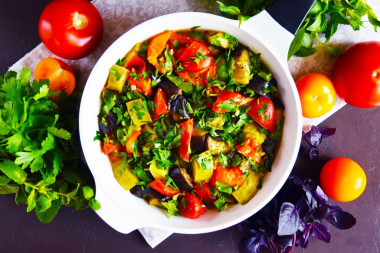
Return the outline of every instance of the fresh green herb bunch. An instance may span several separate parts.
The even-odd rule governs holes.
[[[95,210],[99,209],[100,205],[94,198],[94,189],[88,185],[86,176],[78,167],[79,156],[78,143],[74,144],[72,137],[77,131],[77,117],[75,117],[75,103],[74,98],[60,94],[57,104],[49,98],[58,96],[59,92],[49,91],[49,80],[34,81],[30,83],[31,73],[29,69],[25,68],[18,72],[10,71],[0,78],[0,194],[16,194],[15,203],[27,204],[27,212],[34,210],[41,222],[48,223],[53,219],[62,205],[73,206],[77,209],[83,209],[89,207]]]
[[[311,9],[297,33],[290,47],[288,55],[288,59],[294,55],[304,57],[314,54],[320,48],[324,48],[330,56],[335,57],[341,53],[341,49],[327,45],[331,38],[336,33],[339,24],[346,25],[350,25],[355,31],[359,30],[365,24],[364,17],[368,16],[368,22],[373,25],[375,32],[380,25],[380,22],[370,6],[368,5],[366,0],[317,0]],[[256,14],[262,10],[273,1],[261,0],[226,0],[222,2],[217,1],[220,10],[223,15],[228,17],[237,19],[241,22]]]

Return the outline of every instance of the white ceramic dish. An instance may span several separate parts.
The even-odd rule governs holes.
[[[138,228],[145,227],[153,227],[172,232],[191,234],[210,232],[222,229],[236,224],[257,212],[271,200],[280,189],[288,177],[293,167],[299,148],[302,129],[302,118],[300,104],[294,82],[288,70],[286,62],[286,54],[293,36],[279,25],[264,11],[239,29],[237,21],[230,20],[219,16],[201,13],[178,13],[162,16],[143,23],[137,26],[124,34],[109,47],[96,64],[87,82],[82,98],[79,122],[81,142],[86,160],[94,177],[96,185],[96,197],[103,207],[97,213],[104,221],[119,232],[128,233]],[[124,56],[136,43],[144,40],[167,29],[174,30],[190,28],[194,26],[201,26],[201,29],[224,31],[234,36],[254,51],[262,53],[262,58],[270,68],[279,84],[279,90],[285,106],[285,122],[282,142],[271,171],[264,179],[263,187],[250,202],[243,206],[237,205],[223,212],[209,212],[195,220],[179,217],[168,217],[162,210],[150,206],[142,199],[137,198],[122,188],[114,178],[110,164],[107,157],[101,153],[99,141],[92,141],[98,128],[98,116],[100,105],[99,95],[107,79],[109,68],[119,58]]]

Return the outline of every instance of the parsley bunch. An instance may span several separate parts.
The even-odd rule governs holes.
[[[59,96],[59,92],[49,91],[49,80],[35,81],[30,84],[31,73],[29,69],[25,68],[18,72],[10,71],[0,78],[0,194],[16,194],[15,203],[27,204],[27,212],[34,210],[41,222],[50,222],[55,216],[62,205],[73,206],[77,209],[89,207],[95,210],[99,209],[100,205],[94,198],[94,189],[87,185],[87,179],[78,166],[79,156],[80,151],[75,148],[80,147],[79,143],[74,143],[76,139],[71,137],[76,133],[77,118],[74,114],[75,110],[73,99],[61,94],[57,104],[48,98]]]
[[[366,0],[317,0],[311,9],[297,33],[289,49],[288,58],[294,55],[304,57],[314,54],[319,48],[324,48],[330,56],[335,57],[341,53],[340,49],[327,44],[338,29],[338,25],[350,25],[355,32],[365,25],[364,17],[368,18],[369,23],[373,26],[375,31],[380,27],[380,22],[370,6],[368,5]],[[221,13],[227,17],[237,19],[241,22],[248,19],[263,10],[267,5],[276,0],[245,0],[241,1],[229,0],[225,0],[222,2],[217,1]]]

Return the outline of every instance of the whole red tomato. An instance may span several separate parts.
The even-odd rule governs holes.
[[[357,43],[347,48],[343,54],[339,56],[334,67],[332,77],[337,94],[345,100],[348,104],[359,107],[366,108],[376,107],[380,105],[380,41],[371,41],[369,42],[363,42]]]
[[[103,21],[97,9],[88,0],[54,0],[45,7],[40,17],[39,24],[39,34],[42,41],[51,52],[60,57],[68,59],[80,59],[92,53],[99,45],[103,36]]]

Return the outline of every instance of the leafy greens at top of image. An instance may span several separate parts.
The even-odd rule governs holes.
[[[373,25],[375,32],[380,25],[380,22],[373,10],[368,4],[366,0],[317,0],[311,9],[297,33],[290,46],[288,54],[288,59],[294,55],[304,57],[314,54],[319,48],[324,48],[330,56],[335,57],[342,52],[339,48],[327,44],[337,30],[339,25],[347,25],[351,26],[353,30],[357,31],[366,24],[363,18],[367,17],[369,24]],[[221,2],[217,1],[221,14],[229,18],[238,19],[240,23],[250,17],[254,16],[275,0],[245,0],[241,1],[235,0],[225,0]]]
[[[41,222],[50,222],[54,217],[62,205],[73,206],[77,209],[89,207],[95,210],[99,209],[100,205],[94,198],[94,191],[88,184],[86,175],[78,166],[80,150],[78,151],[79,143],[73,143],[79,139],[74,137],[77,131],[76,103],[74,97],[67,97],[64,93],[60,94],[57,104],[50,98],[58,96],[59,92],[49,91],[49,80],[34,81],[30,82],[31,74],[30,69],[24,68],[18,72],[10,71],[0,78],[0,194],[15,194],[16,203],[27,204],[27,212],[34,210]]]

